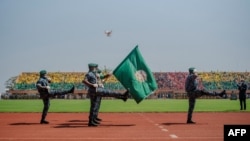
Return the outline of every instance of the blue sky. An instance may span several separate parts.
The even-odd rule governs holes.
[[[246,0],[128,0],[124,1],[112,0],[5,0],[1,0],[0,3],[0,71],[0,92],[4,92],[4,82],[10,77],[19,75],[22,72],[37,72],[43,69],[50,71],[87,71],[87,64],[90,62],[98,63],[102,68],[106,67],[113,70],[131,50],[138,44],[144,58],[152,71],[187,71],[188,67],[194,66],[200,71],[250,71],[250,25],[250,1]],[[114,31],[110,37],[106,37],[104,33],[106,29]]]

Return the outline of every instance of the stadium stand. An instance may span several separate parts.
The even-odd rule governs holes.
[[[237,87],[236,85],[239,80],[243,78],[248,84],[250,90],[250,72],[216,72],[210,71],[212,72],[199,72],[199,87],[204,88],[208,90],[216,91],[224,89],[227,90],[230,94],[237,93]],[[185,80],[188,74],[187,72],[155,72],[153,73],[158,84],[158,89],[155,94],[150,96],[150,98],[186,98],[185,89],[184,91]],[[83,85],[82,81],[86,73],[87,72],[52,72],[47,74],[51,77],[52,81],[51,86],[52,89],[68,89],[74,84],[76,88],[75,94],[86,94],[87,86]],[[37,94],[35,85],[40,75],[36,72],[22,72],[16,79],[13,85],[12,89],[10,89],[9,93],[14,94]],[[114,76],[113,76],[106,80],[104,84],[106,88],[118,91],[123,91],[125,90],[121,84],[117,80]]]

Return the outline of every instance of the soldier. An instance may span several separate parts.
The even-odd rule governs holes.
[[[47,71],[45,70],[41,70],[40,73],[40,77],[36,84],[37,89],[40,95],[40,98],[42,98],[44,106],[41,119],[40,124],[49,124],[49,122],[45,120],[46,117],[49,109],[50,103],[50,98],[59,95],[63,95],[71,93],[75,92],[74,91],[74,86],[69,90],[63,91],[55,90],[51,90],[49,84],[51,81],[49,77],[47,77]]]
[[[89,116],[89,121],[88,126],[96,126],[100,123],[97,120],[97,115],[96,111],[98,111],[98,108],[97,97],[114,97],[120,99],[121,99],[126,102],[126,101],[128,98],[128,96],[129,92],[127,91],[123,94],[111,91],[102,87],[98,86],[98,80],[96,75],[97,71],[98,64],[90,63],[89,65],[88,63],[89,71],[85,76],[83,83],[88,86],[88,94],[90,98],[90,104],[91,102]]]
[[[237,84],[238,89],[239,91],[239,95],[240,105],[241,109],[239,110],[243,110],[243,107],[245,111],[246,109],[246,95],[247,85],[243,79],[242,79],[240,83]]]
[[[193,68],[189,68],[189,74],[186,79],[185,85],[185,89],[187,93],[187,95],[189,99],[189,106],[187,118],[187,124],[194,124],[196,123],[192,121],[192,115],[195,105],[196,98],[200,97],[204,95],[213,96],[218,96],[222,97],[226,94],[225,90],[219,93],[215,92],[211,92],[207,91],[204,89],[199,89],[198,86],[198,79],[197,81],[198,76],[197,71],[196,69],[192,67]]]
[[[104,80],[105,79],[111,76],[110,74],[104,75],[103,74],[100,69],[98,69],[96,74],[98,87],[100,87],[104,88],[103,82]],[[96,101],[96,107],[97,107],[95,112],[95,116],[97,117],[93,118],[97,121],[95,122],[98,123],[102,121],[102,119],[98,117],[98,115],[101,103],[102,98],[101,96],[97,96]]]

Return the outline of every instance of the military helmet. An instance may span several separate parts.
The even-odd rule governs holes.
[[[48,73],[47,72],[46,70],[41,70],[40,72],[40,76],[43,76]]]
[[[189,73],[192,73],[197,72],[196,68],[192,67],[189,68]]]

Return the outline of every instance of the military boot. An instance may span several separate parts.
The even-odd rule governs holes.
[[[45,120],[41,120],[40,123],[41,124],[49,124],[49,122]]]
[[[95,119],[93,119],[93,123],[97,124],[98,126],[100,123],[100,121],[98,121]]]
[[[127,90],[121,97],[121,98],[125,103],[127,100],[129,95],[129,91]]]
[[[97,127],[99,125],[97,124],[92,120],[90,120],[88,124],[89,127]]]
[[[94,119],[97,121],[101,121],[103,120],[97,117]]]
[[[215,95],[222,97],[226,94],[226,91],[224,89],[223,91],[219,93],[215,93]]]
[[[74,93],[75,86],[74,86],[67,92],[70,93]]]
[[[49,124],[49,122],[45,120],[45,117],[47,117],[43,115],[41,119],[40,124]]]
[[[191,120],[187,120],[187,124],[194,124],[197,123]]]

